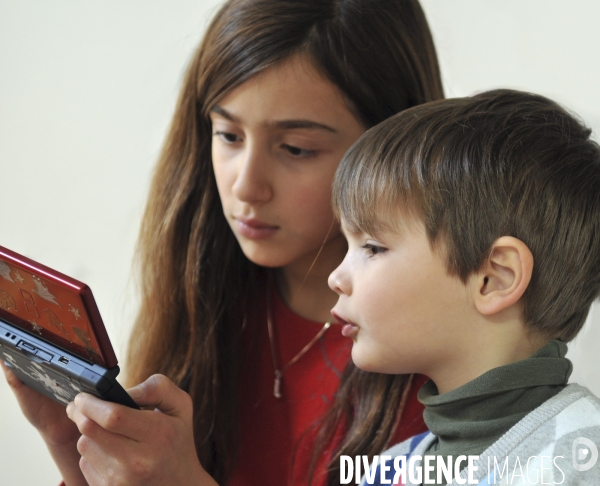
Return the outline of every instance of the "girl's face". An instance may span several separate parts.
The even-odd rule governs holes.
[[[324,241],[330,246],[341,243],[342,238],[331,209],[331,186],[334,174],[344,153],[366,129],[352,113],[336,87],[320,75],[308,60],[300,56],[294,56],[259,73],[230,92],[213,108],[210,115],[213,129],[212,156],[214,172],[225,216],[245,255],[256,264],[269,267],[284,267],[301,261],[312,262]],[[343,257],[343,251],[336,258]]]

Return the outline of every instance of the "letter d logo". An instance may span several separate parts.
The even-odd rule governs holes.
[[[574,469],[578,471],[586,471],[592,468],[596,463],[598,459],[598,447],[590,440],[583,437],[579,437],[574,440],[572,447],[572,460]],[[577,446],[585,446],[579,448]]]

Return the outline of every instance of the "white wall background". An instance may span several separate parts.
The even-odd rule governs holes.
[[[73,0],[8,0],[0,3],[0,243],[91,284],[118,354],[122,359],[129,326],[135,313],[130,283],[130,269],[135,239],[152,169],[171,115],[186,63],[216,7],[217,0],[127,1],[82,2]],[[566,105],[584,118],[600,139],[600,29],[600,3],[593,0],[487,0],[422,0],[437,43],[447,96],[460,96],[495,87],[509,87],[539,92]],[[61,480],[40,439],[20,414],[14,398],[2,378],[0,388],[0,483],[14,485],[55,485]],[[568,352],[576,367],[573,380],[584,384],[600,395],[600,314],[596,307],[584,330]]]

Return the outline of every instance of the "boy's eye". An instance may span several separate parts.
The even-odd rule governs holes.
[[[366,244],[361,247],[364,249],[372,256],[383,253],[387,251],[387,248],[380,246],[372,244]]]
[[[214,136],[217,136],[222,139],[225,143],[229,144],[237,142],[241,140],[236,134],[227,132],[219,131],[218,131],[214,133]]]
[[[304,149],[286,144],[284,144],[281,146],[293,156],[302,158],[303,157],[311,157],[315,155],[317,151],[313,150],[310,150]]]

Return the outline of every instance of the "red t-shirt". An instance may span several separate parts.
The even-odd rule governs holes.
[[[281,385],[282,398],[274,397],[274,367],[271,353],[266,316],[266,304],[246,322],[240,399],[241,427],[240,445],[236,465],[227,486],[281,486],[306,483],[300,477],[305,474],[312,458],[311,440],[300,440],[305,432],[326,412],[339,385],[341,375],[350,358],[352,341],[342,336],[340,325],[332,325],[318,341],[295,363],[284,372]],[[274,333],[274,345],[278,367],[283,368],[322,329],[324,323],[306,320],[293,313],[274,289],[271,293],[272,321]],[[422,418],[423,406],[417,401],[416,393],[427,378],[418,376],[413,384],[401,423],[394,437],[395,443],[427,430]],[[294,467],[294,478],[290,481],[291,464],[295,447],[301,445],[297,452]],[[315,478],[315,484],[323,484],[324,477]],[[321,468],[327,463],[328,454],[322,458]]]

